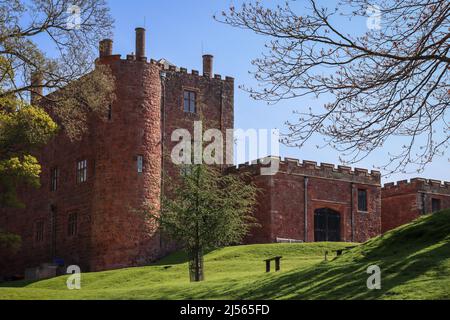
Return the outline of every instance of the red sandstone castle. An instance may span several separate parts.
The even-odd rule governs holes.
[[[175,177],[179,172],[166,155],[176,143],[170,140],[172,131],[181,127],[192,131],[194,121],[203,119],[211,126],[224,132],[234,127],[234,79],[213,74],[213,56],[203,55],[203,73],[194,70],[190,73],[163,60],[147,60],[145,53],[145,29],[136,28],[136,54],[122,59],[120,55],[113,55],[112,40],[103,40],[100,45],[100,55],[96,63],[110,65],[116,80],[116,99],[109,109],[107,122],[95,117],[89,120],[89,133],[80,141],[72,143],[61,133],[37,155],[42,165],[41,186],[40,190],[26,189],[21,192],[21,199],[26,205],[26,209],[0,209],[0,228],[8,232],[20,235],[22,239],[21,249],[18,253],[0,252],[0,276],[22,275],[26,269],[53,262],[66,265],[79,265],[83,272],[144,265],[168,253],[168,243],[155,227],[144,220],[135,210],[148,202],[158,209],[164,186],[162,172]],[[420,215],[450,206],[450,184],[418,179],[381,188],[381,176],[379,172],[305,161],[274,158],[279,164],[279,170],[273,175],[260,175],[261,163],[227,169],[233,172],[251,172],[254,183],[262,190],[255,213],[261,227],[253,230],[245,243],[265,243],[281,241],[336,241],[363,242],[390,229],[410,221]]]

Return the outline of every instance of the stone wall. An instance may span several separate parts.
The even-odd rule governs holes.
[[[402,225],[410,222],[417,218],[421,215],[431,213],[433,210],[432,205],[433,199],[439,200],[441,209],[450,208],[450,182],[443,182],[435,180],[431,180],[416,178],[409,181],[405,180],[394,183],[385,184],[382,190],[382,231],[383,233]]]
[[[89,119],[89,132],[79,141],[69,141],[62,132],[37,154],[42,167],[41,187],[37,189],[25,188],[19,191],[20,197],[27,206],[23,209],[0,209],[0,227],[6,231],[20,235],[23,241],[20,251],[14,254],[6,251],[0,252],[0,276],[23,275],[26,268],[35,268],[44,263],[52,262],[55,258],[66,265],[78,264],[83,272],[144,265],[166,254],[173,246],[140,211],[144,206],[155,210],[159,209],[161,192],[164,187],[162,176],[164,172],[174,181],[179,174],[179,168],[174,167],[170,159],[170,151],[176,143],[169,140],[174,129],[184,128],[192,132],[194,120],[202,120],[207,128],[221,129],[225,137],[226,129],[233,129],[234,85],[233,78],[207,74],[200,75],[198,71],[187,72],[186,68],[179,68],[140,56],[129,55],[123,60],[120,55],[112,55],[112,40],[103,40],[108,42],[107,51],[102,45],[97,63],[111,66],[116,83],[116,100],[111,106],[111,119],[103,119],[96,114]],[[197,93],[197,114],[183,112],[183,90],[191,90]],[[88,176],[86,183],[76,183],[76,168],[78,160],[87,160]],[[50,191],[51,169],[59,168],[58,190]],[[68,234],[69,214],[77,213],[76,233],[73,237]],[[36,224],[39,220],[44,223],[43,241],[36,241]],[[143,172],[139,173],[137,169],[138,155],[143,157]],[[212,71],[212,57],[207,56],[211,59],[208,68]]]
[[[116,93],[117,99],[112,106],[112,119],[95,127],[96,134],[95,145],[91,146],[95,149],[96,176],[94,183],[91,228],[91,249],[92,255],[90,259],[91,270],[100,270],[145,264],[161,256],[159,235],[151,221],[145,220],[140,210],[146,205],[157,211],[160,205],[161,165],[161,133],[160,129],[161,113],[160,103],[161,99],[160,65],[136,60],[106,61],[112,68],[116,81]],[[143,172],[139,173],[137,169],[137,156],[143,156]]]
[[[194,139],[194,121],[201,121],[203,125],[203,131],[210,129],[217,129],[221,131],[225,142],[226,140],[226,129],[234,129],[234,79],[230,77],[223,78],[219,75],[215,75],[211,78],[208,74],[204,75],[200,75],[198,71],[194,70],[188,73],[185,68],[178,68],[174,66],[170,66],[164,70],[163,91],[163,103],[162,121],[161,125],[163,134],[164,147],[163,154],[164,158],[163,165],[163,172],[171,178],[175,178],[179,173],[179,168],[174,166],[170,157],[172,150],[178,143],[178,141],[171,141],[171,137],[174,130],[181,129],[187,129]],[[196,101],[197,113],[192,113],[184,112],[184,90],[192,91],[196,93]]]
[[[42,166],[41,185],[39,189],[23,188],[19,190],[20,197],[26,205],[25,209],[0,209],[0,229],[22,236],[22,247],[16,254],[0,249],[0,276],[23,275],[26,268],[34,268],[57,259],[67,265],[78,264],[83,272],[144,265],[164,255],[175,247],[140,211],[144,206],[156,211],[160,206],[161,193],[168,194],[169,184],[176,183],[180,168],[173,165],[170,156],[172,149],[178,142],[171,142],[172,131],[185,128],[193,135],[193,121],[203,121],[204,130],[211,128],[219,129],[226,141],[226,130],[234,128],[234,79],[213,74],[212,55],[203,56],[204,73],[179,68],[164,61],[146,60],[142,31],[139,27],[139,56],[129,55],[124,59],[112,53],[112,40],[104,40],[97,63],[110,65],[115,77],[117,98],[111,107],[111,119],[104,119],[96,115],[89,118],[89,132],[79,141],[69,141],[62,133],[36,154]],[[363,242],[432,210],[433,199],[440,200],[442,209],[450,207],[450,184],[431,180],[415,179],[387,185],[382,189],[380,172],[342,166],[291,159],[272,158],[280,165],[275,175],[261,175],[261,169],[266,166],[259,162],[234,168],[223,167],[231,173],[250,172],[253,183],[260,189],[255,215],[261,227],[252,229],[245,243],[263,243],[274,242],[281,238],[310,242],[315,241],[315,210],[327,208],[340,214],[340,241]],[[184,111],[184,90],[196,92],[197,113],[188,113]],[[77,184],[76,167],[78,160],[88,160],[87,182]],[[367,190],[367,211],[358,211],[358,189]],[[59,168],[58,190],[50,191],[51,169]],[[77,213],[76,234],[72,236],[68,233],[69,216]],[[43,222],[43,240],[36,239],[37,222]],[[137,158],[143,157],[143,173],[137,171]]]
[[[231,172],[250,172],[254,183],[260,190],[255,216],[262,227],[253,229],[250,236],[246,239],[246,243],[260,243],[275,242],[279,238],[298,240],[309,242],[315,241],[314,234],[314,214],[317,209],[328,208],[334,210],[340,214],[341,220],[341,241],[363,242],[381,233],[381,216],[380,173],[376,171],[369,172],[364,169],[357,169],[353,171],[348,167],[325,164],[318,165],[314,162],[308,161],[299,162],[298,160],[286,158],[282,161],[278,158],[273,159],[279,162],[279,171],[274,175],[261,175],[262,164],[242,165],[237,168],[230,169]],[[357,195],[358,188],[367,190],[368,200],[368,212],[358,212]]]

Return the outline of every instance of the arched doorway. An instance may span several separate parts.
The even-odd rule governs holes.
[[[316,242],[337,242],[341,241],[340,232],[340,220],[341,218],[339,212],[333,210],[328,208],[324,208],[315,210],[314,215],[314,233]]]

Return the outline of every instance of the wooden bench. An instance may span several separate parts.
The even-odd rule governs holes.
[[[333,251],[334,253],[335,251],[337,256],[341,256],[343,252],[354,248],[357,246],[348,246],[350,247],[346,247],[342,249],[334,250]]]
[[[350,247],[346,247],[342,249],[334,250],[331,252],[336,252],[336,256],[340,256],[342,255],[344,251],[352,249],[356,247],[357,246],[348,246]],[[324,260],[327,261],[328,259],[327,260],[328,254],[330,252],[326,251],[325,252]]]
[[[263,260],[266,264],[266,271],[267,273],[270,272],[271,268],[271,261],[275,261],[275,272],[280,271],[280,262],[282,258],[282,256],[278,256],[276,257],[275,257]]]

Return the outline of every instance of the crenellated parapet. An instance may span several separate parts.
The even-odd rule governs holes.
[[[116,62],[131,63],[143,63],[153,65],[158,67],[167,74],[169,73],[173,75],[184,76],[192,76],[211,81],[221,81],[232,84],[234,83],[234,78],[227,76],[223,77],[222,75],[218,74],[214,74],[212,78],[207,75],[202,75],[199,71],[194,69],[190,70],[184,67],[179,67],[171,64],[167,64],[163,59],[159,60],[151,59],[148,62],[144,56],[141,60],[136,59],[136,56],[132,55],[127,55],[126,59],[122,59],[120,54],[114,54],[97,58],[96,63],[103,64],[108,64]]]
[[[394,194],[398,194],[414,192],[432,192],[446,194],[450,195],[450,182],[430,179],[420,178],[414,178],[410,180],[403,180],[384,184],[382,190],[385,195]]]
[[[266,169],[271,166],[268,164],[272,162],[272,167],[278,163],[278,168],[277,173],[285,174],[300,175],[310,177],[324,178],[334,180],[344,180],[353,182],[381,186],[381,173],[374,170],[370,171],[366,169],[358,168],[351,169],[351,167],[326,163],[318,163],[314,161],[305,160],[301,161],[297,159],[276,157],[268,157],[254,161],[250,164],[241,164],[229,170],[239,172],[248,172],[256,174],[261,174],[261,169]]]
[[[190,70],[184,67],[180,67],[170,64],[163,60],[156,61],[152,59],[149,63],[159,64],[161,68],[164,72],[173,74],[174,75],[182,76],[187,75],[197,77],[204,79],[215,81],[224,81],[230,83],[234,83],[234,78],[228,76],[224,77],[219,74],[215,74],[211,76],[207,73],[200,74],[200,72],[194,69]]]
[[[189,71],[184,67],[180,67],[176,66],[164,59],[157,60],[153,59],[148,60],[145,54],[145,29],[141,28],[136,28],[136,53],[128,54],[125,59],[122,59],[120,54],[113,54],[113,40],[107,38],[99,42],[99,56],[95,62],[99,64],[110,64],[119,62],[126,63],[143,63],[153,65],[158,67],[167,75],[168,73],[177,76],[181,76],[198,77],[197,81],[205,79],[214,82],[219,81],[233,85],[234,85],[234,78],[229,76],[223,77],[219,74],[213,74],[213,56],[208,54],[203,55],[203,70],[202,74],[197,70],[193,69]]]

